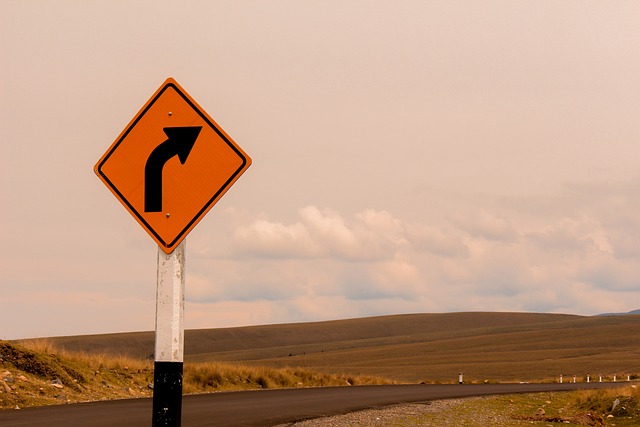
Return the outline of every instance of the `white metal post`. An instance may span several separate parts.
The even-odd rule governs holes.
[[[172,253],[167,254],[158,246],[156,314],[155,359],[154,369],[153,426],[166,426],[179,427],[181,422],[182,392],[183,363],[184,353],[184,304],[186,245],[186,238],[176,248]]]

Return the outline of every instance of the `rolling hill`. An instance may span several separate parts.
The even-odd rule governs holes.
[[[580,380],[589,372],[594,379],[601,373],[608,379],[617,374],[618,378],[640,374],[640,316],[587,316],[535,313],[466,312],[458,313],[396,315],[331,321],[230,328],[190,330],[185,331],[185,362],[221,361],[275,367],[303,367],[329,373],[375,375],[405,382],[451,382],[457,380],[457,372],[464,372],[467,381],[518,381],[557,380],[560,374],[570,377],[576,375]],[[68,350],[126,355],[143,358],[153,357],[154,332],[93,335],[50,338],[53,343]]]

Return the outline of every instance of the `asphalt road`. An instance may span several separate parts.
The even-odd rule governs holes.
[[[191,395],[183,397],[182,427],[214,426],[219,427],[269,426],[323,416],[345,413],[363,409],[382,407],[395,404],[472,396],[595,388],[606,388],[626,385],[620,382],[614,383],[517,384],[459,385],[406,385],[286,389],[242,392],[229,392],[199,395]],[[129,399],[124,400],[97,402],[0,411],[0,427],[24,426],[71,427],[138,427],[151,425],[152,399]]]

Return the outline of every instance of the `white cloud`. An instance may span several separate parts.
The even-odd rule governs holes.
[[[408,240],[418,252],[427,252],[449,258],[464,258],[469,256],[469,250],[462,237],[452,230],[445,230],[424,224],[406,223],[404,226],[405,235]]]
[[[262,218],[253,220],[249,224],[236,226],[233,233],[233,245],[235,253],[267,258],[337,258],[347,261],[366,261],[387,259],[393,257],[398,247],[405,243],[401,222],[385,211],[366,210],[357,214],[349,221],[332,209],[320,209],[314,206],[308,206],[298,210],[300,221],[288,225]]]
[[[237,250],[256,256],[279,258],[286,258],[312,257],[320,255],[320,249],[313,240],[306,226],[299,222],[289,225],[262,219],[258,219],[245,226],[239,226],[234,231],[234,241]]]
[[[612,291],[640,291],[640,260],[627,258],[621,259],[614,258],[611,254],[599,252],[594,252],[585,261],[583,267],[580,272],[579,277],[584,283],[589,284],[594,288],[601,290]]]
[[[474,214],[468,213],[451,215],[450,220],[452,223],[472,236],[492,240],[496,240],[504,242],[513,242],[518,238],[518,234],[509,220],[493,214],[491,214],[484,210]]]
[[[598,242],[601,247],[608,247],[606,240],[602,236],[600,232],[601,228],[600,224],[592,219],[583,216],[579,218],[563,218],[556,222],[547,226],[526,233],[524,239],[541,251],[577,253],[586,251],[590,247],[595,247]]]
[[[384,306],[391,312],[430,310],[438,311],[477,310],[554,311],[588,313],[634,309],[632,301],[619,299],[614,295],[627,295],[638,290],[640,266],[626,235],[635,236],[638,222],[634,216],[608,210],[584,195],[592,191],[606,201],[614,197],[627,208],[631,188],[623,186],[603,188],[599,185],[569,189],[547,200],[550,205],[565,206],[561,211],[537,212],[533,222],[526,206],[535,206],[535,195],[527,202],[514,205],[507,199],[487,203],[477,216],[468,213],[448,215],[449,225],[437,225],[405,220],[383,210],[367,209],[348,216],[334,209],[311,206],[300,208],[296,219],[289,223],[271,220],[263,214],[245,214],[226,232],[233,252],[220,257],[205,257],[197,262],[197,290],[189,297],[200,304],[268,302],[301,319],[317,319],[324,310],[327,317],[352,317],[356,314],[379,314]],[[265,321],[275,321],[278,316],[271,312]],[[596,301],[588,295],[600,295]]]

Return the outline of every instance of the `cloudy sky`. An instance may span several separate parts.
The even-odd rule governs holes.
[[[344,1],[167,1],[1,0],[0,5],[0,197],[0,339],[154,329],[157,246],[94,175],[93,166],[166,77],[174,77],[253,159],[253,165],[187,237],[186,328],[203,328],[320,320],[414,312],[489,311],[526,311],[589,314],[640,309],[640,3],[633,1]]]

